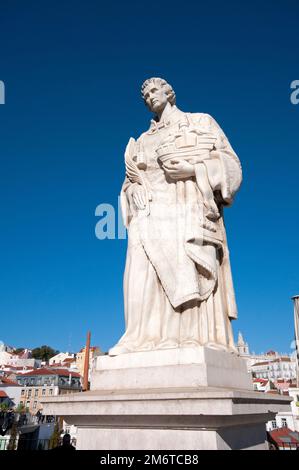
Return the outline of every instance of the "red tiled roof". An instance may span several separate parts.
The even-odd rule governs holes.
[[[16,382],[11,380],[5,377],[1,377],[0,380],[0,384],[3,383],[1,384],[15,386],[21,386]]]
[[[275,441],[277,445],[281,447],[285,446],[286,447],[291,444],[292,445],[299,445],[299,433],[295,431],[293,431],[286,427],[282,427],[271,431],[269,433],[274,442]]]
[[[67,370],[68,369],[57,369],[56,371],[58,375],[62,375],[69,376],[71,374],[72,377],[81,377],[79,373]]]
[[[0,398],[6,398],[9,396],[2,390],[0,390]]]
[[[265,383],[269,382],[268,381],[268,379],[256,378],[252,381],[256,382]]]
[[[52,369],[44,368],[40,368],[42,369],[37,369],[31,372],[27,372],[21,375],[23,376],[27,376],[46,375],[57,375],[68,376],[71,374],[72,377],[80,377],[80,374],[79,374],[75,372],[70,372],[69,370],[65,369],[58,369],[50,368]]]

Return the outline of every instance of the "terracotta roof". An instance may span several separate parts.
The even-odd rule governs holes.
[[[69,376],[71,374],[72,377],[81,377],[79,373],[67,370],[68,369],[57,369],[56,372],[59,375]]]
[[[75,360],[75,358],[67,358],[62,361],[63,363],[68,362],[74,362]]]
[[[272,440],[280,447],[287,447],[291,445],[294,446],[296,445],[299,446],[299,433],[295,431],[293,431],[286,427],[283,427],[270,431],[269,434],[270,435]]]
[[[268,381],[268,379],[256,378],[252,381],[254,382],[267,383]]]
[[[0,398],[8,398],[8,395],[4,392],[6,391],[0,390]]]
[[[21,386],[16,382],[11,380],[5,377],[1,377],[0,380],[0,384],[15,386]]]
[[[37,369],[31,372],[27,372],[21,375],[23,376],[27,376],[46,375],[51,375],[68,376],[71,374],[72,377],[80,377],[80,374],[79,374],[75,372],[71,372],[67,369],[41,368],[42,369]]]

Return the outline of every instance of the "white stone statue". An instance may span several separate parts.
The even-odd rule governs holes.
[[[123,216],[128,232],[128,246],[124,282],[124,294],[126,331],[120,340],[108,353],[112,356],[131,352],[202,346],[236,352],[230,323],[237,315],[223,216],[223,207],[231,204],[242,179],[241,164],[221,128],[210,115],[202,113],[185,113],[177,108],[174,89],[162,78],[151,78],[142,84],[142,96],[147,106],[154,114],[149,129],[136,140],[130,139],[125,153],[126,175],[121,194]]]

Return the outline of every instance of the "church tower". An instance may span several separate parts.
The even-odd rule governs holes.
[[[241,332],[239,332],[238,336],[237,349],[240,356],[247,356],[250,354],[249,351],[248,343],[245,343],[243,336]]]

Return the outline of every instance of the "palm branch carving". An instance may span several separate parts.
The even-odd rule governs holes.
[[[139,169],[136,162],[137,156],[137,147],[136,142],[134,138],[130,138],[125,151],[125,158],[126,174],[131,183],[137,183],[143,186],[145,190],[146,194],[147,204],[146,209],[146,215],[150,214],[149,213],[149,200],[151,200],[151,195],[148,187],[148,183],[144,175],[144,171]]]

